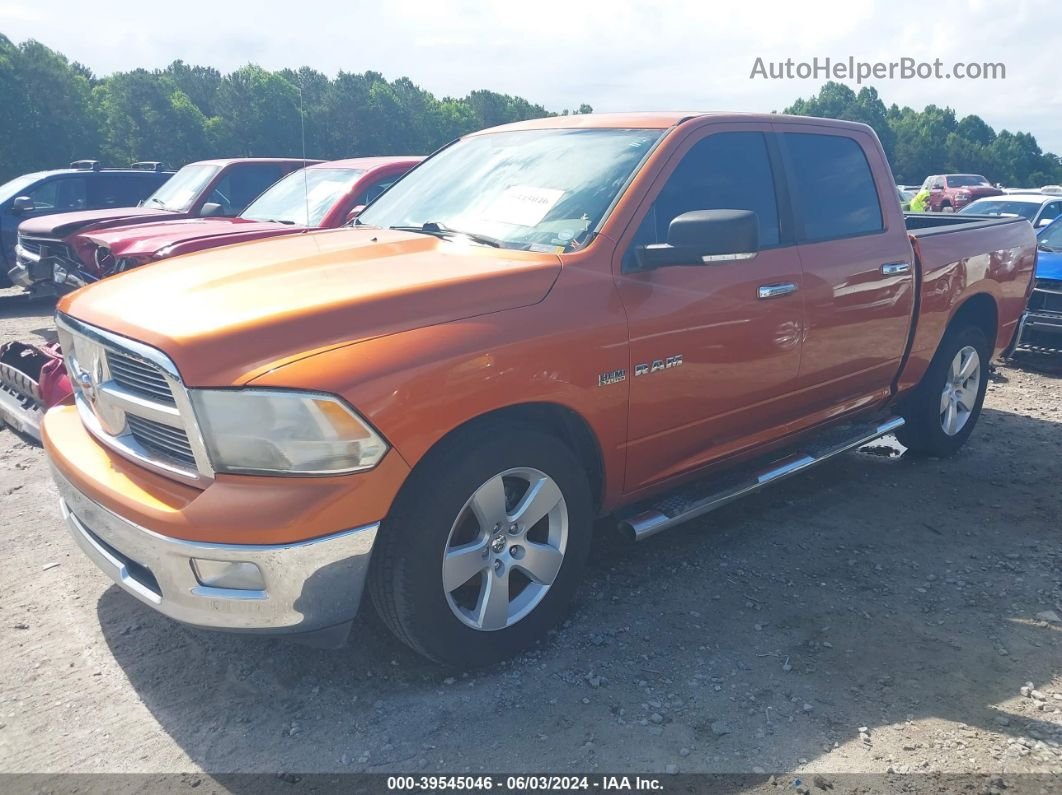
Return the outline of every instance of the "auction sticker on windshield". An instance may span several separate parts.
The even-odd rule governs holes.
[[[533,227],[539,223],[564,194],[563,190],[524,186],[513,186],[505,190],[486,210],[483,217],[486,219],[514,225]]]

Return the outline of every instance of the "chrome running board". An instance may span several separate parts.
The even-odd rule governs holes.
[[[703,515],[759,490],[765,486],[783,480],[842,453],[862,446],[903,426],[906,422],[898,416],[880,423],[840,426],[805,444],[803,448],[760,468],[744,469],[737,474],[692,484],[669,494],[656,502],[644,503],[619,516],[621,529],[630,532],[636,540],[642,540],[679,524]]]

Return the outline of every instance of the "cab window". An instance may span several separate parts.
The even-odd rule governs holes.
[[[44,211],[57,211],[78,210],[86,208],[86,189],[85,178],[78,176],[53,178],[25,194],[33,200],[35,212]]]
[[[759,247],[766,248],[777,246],[780,241],[778,206],[775,193],[775,182],[765,137],[762,132],[720,132],[707,137],[693,146],[678,165],[645,215],[624,258],[624,269],[635,266],[634,249],[639,246],[666,242],[670,221],[683,213],[696,210],[728,209],[749,210],[756,214],[759,226]]]
[[[233,166],[219,181],[207,201],[220,204],[226,213],[234,215],[241,212],[256,198],[286,173],[285,168],[279,164],[245,164]]]

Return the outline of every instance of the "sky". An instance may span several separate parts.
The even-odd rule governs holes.
[[[941,59],[947,72],[955,62],[1003,63],[1007,78],[998,80],[918,79],[868,80],[885,102],[921,108],[930,103],[953,107],[959,116],[977,113],[995,128],[1033,132],[1044,150],[1062,154],[1062,94],[1058,50],[1062,40],[1062,4],[1054,0],[971,0],[771,2],[540,0],[529,2],[343,0],[230,2],[114,0],[0,0],[0,32],[17,43],[32,37],[103,75],[136,67],[161,68],[176,59],[229,71],[252,62],[270,69],[308,65],[333,77],[337,71],[379,71],[389,79],[405,76],[438,96],[461,96],[480,88],[521,96],[554,111],[589,103],[596,111],[665,110],[779,111],[794,100],[815,93],[825,78],[770,80],[749,78],[758,57],[767,62],[825,59],[876,62]]]

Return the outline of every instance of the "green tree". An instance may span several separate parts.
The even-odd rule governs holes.
[[[993,181],[1001,181],[1009,185],[1036,186],[1049,182],[1062,182],[1062,169],[1059,157],[1051,153],[1042,153],[1032,134],[1003,132],[998,134],[980,117],[971,114],[958,121],[952,108],[929,105],[921,111],[893,104],[886,108],[873,88],[865,87],[857,94],[842,84],[831,82],[824,85],[817,94],[807,99],[799,99],[786,109],[787,113],[845,119],[864,122],[875,129],[890,160],[895,178],[900,182],[918,183],[931,174],[971,172],[983,174]]]
[[[0,153],[0,181],[27,171],[64,166],[73,159],[97,156],[99,141],[96,117],[91,108],[91,85],[82,68],[76,68],[63,56],[32,40],[15,48],[6,37],[0,36]]]

